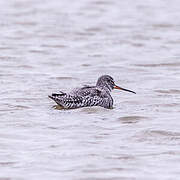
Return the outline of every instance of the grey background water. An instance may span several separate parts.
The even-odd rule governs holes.
[[[76,1],[64,0],[0,0],[0,81],[1,85],[0,92],[0,180],[40,180],[58,179],[69,180],[121,180],[148,180],[156,179],[171,180],[180,179],[180,67],[180,1],[176,0],[171,1],[167,0],[129,0],[123,1],[111,0],[80,0]],[[93,85],[101,74],[107,74],[112,75],[118,85],[136,91],[138,95],[114,90],[112,94],[115,101],[113,110],[109,110],[98,107],[61,111],[53,108],[54,103],[47,97],[50,93],[62,90],[66,91],[87,84]]]

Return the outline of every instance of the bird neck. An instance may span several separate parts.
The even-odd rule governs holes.
[[[109,93],[113,90],[109,87],[111,86],[105,85],[98,85],[96,86],[104,90],[108,93]]]

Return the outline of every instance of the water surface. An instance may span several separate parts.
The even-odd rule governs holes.
[[[0,18],[1,33],[0,44],[0,80],[1,84],[0,99],[0,180],[47,180],[51,179],[78,180],[132,180],[136,179],[142,180],[163,179],[161,180],[179,179],[180,175],[180,61],[179,45],[180,41],[180,4],[178,0],[171,1],[163,0],[138,1],[94,0],[65,1],[51,0],[12,0],[0,2],[1,7]],[[93,85],[101,74],[107,74],[112,75],[118,85],[136,91],[136,95],[115,90],[111,93],[114,99],[114,109],[110,110],[98,107],[69,110],[58,110],[53,107],[54,103],[48,98],[48,94],[61,90],[67,91],[85,84]]]

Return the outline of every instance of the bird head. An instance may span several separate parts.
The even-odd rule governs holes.
[[[101,87],[105,87],[106,88],[110,91],[114,89],[117,89],[130,92],[133,93],[137,94],[135,92],[124,88],[122,88],[116,85],[113,78],[111,76],[107,75],[102,75],[104,76],[99,77],[97,82],[96,85],[97,86]]]

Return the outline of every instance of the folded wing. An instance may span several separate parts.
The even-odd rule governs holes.
[[[109,96],[102,90],[95,87],[87,86],[84,87],[79,89],[77,89],[68,94],[62,92],[58,94],[55,94],[55,93],[50,96],[48,96],[52,99],[59,105],[69,109],[74,108],[84,107],[93,106],[101,106],[107,108],[111,108],[112,105],[113,104],[108,101],[112,99],[110,95]]]

